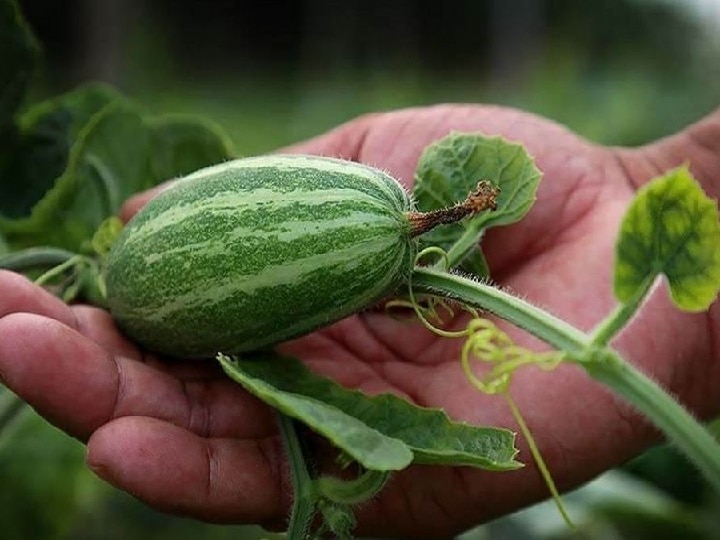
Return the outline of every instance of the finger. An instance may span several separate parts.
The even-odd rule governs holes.
[[[359,157],[365,137],[377,120],[380,114],[368,114],[355,119],[314,138],[279,149],[276,153],[295,153],[319,155],[342,158],[353,161],[357,161]]]
[[[282,484],[285,475],[280,472],[281,449],[275,439],[252,440],[208,439],[200,437],[176,426],[153,418],[128,417],[111,422],[100,429],[89,439],[87,461],[89,466],[99,476],[147,503],[164,511],[192,516],[206,521],[257,523],[274,519],[284,513],[289,504],[287,488]]]
[[[123,357],[139,361],[143,360],[143,354],[134,344],[123,336],[117,327],[110,313],[102,309],[84,305],[78,305],[71,308],[76,318],[78,331],[98,345],[112,356]]]
[[[720,198],[720,141],[720,108],[718,110],[676,134],[650,145],[636,149],[618,149],[618,156],[632,182],[638,187],[670,169],[686,164],[711,198]]]
[[[55,320],[31,314],[17,313],[0,319],[0,379],[56,426],[83,440],[102,425],[114,418],[138,415],[157,417],[202,435],[216,436],[254,437],[267,434],[272,426],[270,414],[266,407],[227,378],[200,381],[180,380],[170,374],[147,365],[122,357],[114,357],[77,331]]]
[[[112,385],[113,376],[92,358],[88,358],[88,350],[98,348],[85,346],[89,341],[74,338],[80,334],[56,320],[34,314],[14,313],[0,319],[0,380],[36,408],[38,412],[59,427],[77,436],[89,435],[89,426],[94,428],[100,425],[105,414],[107,391]]]
[[[111,314],[104,310],[90,306],[79,305],[71,307],[77,320],[77,330],[96,343],[112,356],[138,361],[170,374],[179,379],[197,381],[202,380],[217,379],[224,373],[217,362],[208,361],[201,361],[163,360],[147,352],[143,352],[133,343],[125,337],[117,327]]]
[[[19,274],[4,270],[0,270],[0,290],[2,294],[0,298],[0,319],[11,313],[23,312],[41,315],[55,319],[71,327],[75,327],[77,322],[73,313],[69,307],[59,299],[35,284],[25,277]]]
[[[0,270],[0,291],[2,291],[2,300],[0,304],[0,318],[13,313],[32,313],[54,319],[70,327],[78,330],[114,355],[125,356],[131,358],[140,359],[141,354],[135,346],[121,335],[108,312],[97,308],[82,305],[70,307],[49,292],[33,283],[24,276],[11,272]]]
[[[282,152],[305,153],[331,156],[359,162],[380,168],[386,171],[408,188],[412,187],[415,165],[426,144],[450,132],[445,127],[445,112],[438,108],[410,108],[387,113],[370,114],[359,117],[315,138],[281,149]]]
[[[133,196],[126,200],[120,209],[119,216],[123,222],[127,222],[149,201],[173,185],[176,180],[169,180],[150,189]]]

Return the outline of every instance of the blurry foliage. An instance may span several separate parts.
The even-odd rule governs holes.
[[[7,122],[18,107],[25,93],[25,88],[31,76],[35,58],[38,53],[38,46],[31,33],[23,31],[22,22],[12,26],[13,30],[0,33],[0,87],[3,91],[0,95],[0,136],[5,136],[7,130],[12,128]],[[20,14],[14,4],[3,2],[0,6],[0,20],[16,20],[20,18]]]
[[[47,75],[36,88],[42,93],[70,87],[87,78],[112,74],[111,81],[156,112],[201,112],[224,126],[242,155],[264,152],[323,131],[365,112],[452,101],[501,103],[522,108],[556,119],[595,141],[616,144],[639,144],[670,133],[715,108],[720,90],[720,53],[706,38],[707,32],[676,1],[618,0],[590,4],[573,0],[493,0],[456,2],[357,0],[340,3],[331,0],[281,1],[251,6],[231,1],[113,0],[73,0],[61,3],[44,0],[24,0],[27,13],[46,48]],[[98,5],[124,5],[116,22],[125,32],[104,33],[96,29],[106,16]],[[107,50],[104,61],[97,51]]]
[[[570,540],[580,538],[584,540],[625,540],[666,539],[703,540],[715,538],[714,532],[720,523],[719,516],[705,515],[696,509],[678,502],[651,484],[640,481],[622,471],[610,471],[563,497],[569,513],[577,528],[576,532],[570,531],[550,502],[541,503],[511,515],[499,519],[461,535],[457,540],[512,540],[520,538],[527,540]]]
[[[720,54],[717,41],[705,40],[702,28],[674,3],[631,0],[589,3],[572,0],[495,0],[455,2],[360,0],[339,3],[328,0],[262,2],[251,5],[234,1],[122,0],[20,0],[43,45],[43,68],[35,78],[34,98],[54,95],[90,78],[106,79],[157,113],[199,113],[225,127],[241,154],[256,154],[317,134],[364,112],[452,101],[500,103],[523,108],[552,118],[594,140],[612,144],[639,144],[672,132],[718,106],[720,91]],[[256,528],[215,526],[159,514],[101,482],[84,467],[84,448],[28,411],[14,423],[12,437],[0,441],[0,518],[3,539],[218,538],[268,538]],[[629,464],[624,473],[648,481],[642,488],[616,479],[584,500],[585,516],[595,515],[595,530],[610,531],[617,538],[645,538],[679,531],[709,539],[717,528],[720,502],[677,452],[660,446]],[[564,533],[543,524],[555,511],[535,509],[468,534],[467,538],[502,538],[503,530],[530,538],[562,538]],[[637,500],[659,500],[664,513],[628,503],[622,492],[637,494]],[[591,513],[587,502],[602,493],[608,496]],[[13,94],[0,104],[14,110],[18,96]],[[17,135],[4,126],[0,133],[4,140]],[[14,42],[0,42],[0,51],[7,54]],[[106,25],[110,5],[118,16]],[[10,61],[0,55],[1,67]]]
[[[545,2],[548,20],[553,21],[552,28],[553,41],[570,49],[580,46],[581,50],[576,52],[577,56],[585,57],[591,65],[613,65],[619,62],[636,63],[650,70],[677,69],[686,63],[701,40],[697,26],[680,4],[667,2],[640,0],[614,0],[594,4],[591,9],[585,4],[572,0],[552,0]]]
[[[248,540],[276,538],[257,527],[211,525],[188,519],[168,516],[139,503],[130,496],[112,488],[94,476],[85,466],[85,450],[82,444],[49,425],[28,408],[22,416],[16,419],[11,432],[5,432],[0,445],[0,520],[3,540],[121,540],[131,538],[146,540],[172,538],[176,540],[223,540],[227,539]]]

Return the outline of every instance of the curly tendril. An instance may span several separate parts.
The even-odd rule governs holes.
[[[455,338],[466,338],[461,353],[461,364],[466,378],[476,389],[485,394],[504,396],[512,414],[515,419],[562,518],[570,529],[575,530],[575,526],[568,514],[549,470],[532,435],[517,405],[510,395],[509,389],[513,373],[522,366],[532,365],[547,371],[554,369],[564,360],[565,354],[560,351],[555,351],[539,353],[516,345],[509,336],[491,321],[480,316],[477,310],[469,306],[457,303],[460,308],[470,314],[470,320],[463,330],[450,331],[437,327],[445,321],[438,310],[443,309],[450,318],[454,317],[456,310],[444,299],[428,295],[422,296],[422,305],[415,296],[411,280],[408,284],[408,300],[395,300],[385,305],[388,307],[411,308],[421,323],[432,332],[442,337]],[[443,263],[443,269],[448,271],[449,261],[447,253],[439,247],[430,247],[419,252],[415,259],[416,265],[424,258],[432,254],[439,255]],[[481,377],[476,374],[473,368],[474,360],[490,365],[490,369]]]
[[[519,368],[528,365],[533,365],[547,371],[554,369],[564,360],[564,354],[558,351],[539,353],[515,345],[509,336],[488,319],[474,318],[468,323],[467,328],[468,337],[461,352],[461,362],[466,378],[480,391],[487,394],[498,394],[507,392],[514,372]],[[474,372],[472,364],[473,359],[492,365],[491,369],[482,377],[478,377]]]

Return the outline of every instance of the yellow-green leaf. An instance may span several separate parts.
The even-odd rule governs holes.
[[[672,299],[679,308],[689,311],[705,311],[716,297],[720,288],[720,225],[716,201],[709,199],[686,167],[679,167],[652,181],[640,189],[623,219],[617,244],[614,283],[615,294],[621,302],[627,302],[650,283],[659,274],[663,274],[668,282]]]
[[[102,222],[96,231],[91,240],[92,251],[104,259],[107,255],[123,228],[123,222],[116,216],[110,216]]]

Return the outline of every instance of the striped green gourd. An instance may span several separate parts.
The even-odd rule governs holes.
[[[412,216],[428,216],[415,212],[409,194],[390,176],[371,167],[336,159],[295,155],[276,155],[241,159],[206,168],[189,175],[148,203],[125,227],[108,255],[105,278],[108,304],[117,323],[130,338],[152,351],[176,357],[213,357],[219,352],[237,353],[259,349],[309,332],[376,303],[405,283],[413,265],[417,249],[415,235],[421,230]]]

